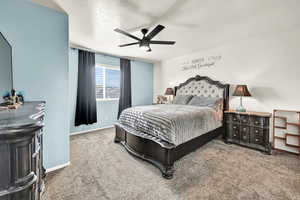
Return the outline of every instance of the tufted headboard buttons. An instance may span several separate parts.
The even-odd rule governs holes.
[[[177,90],[177,95],[191,95],[203,97],[222,98],[223,98],[224,88],[220,88],[215,85],[211,84],[205,80],[202,80],[198,81],[194,80],[190,82],[187,85],[183,86]]]

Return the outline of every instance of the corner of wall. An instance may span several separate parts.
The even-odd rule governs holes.
[[[155,62],[153,66],[154,66],[153,69],[153,100],[155,103],[156,99],[156,96],[162,93],[163,89],[162,88],[162,78],[161,73],[162,61],[157,61],[159,62]]]

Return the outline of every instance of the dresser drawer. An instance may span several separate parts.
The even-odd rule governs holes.
[[[240,141],[244,143],[249,143],[250,141],[250,127],[248,126],[241,126],[240,129]]]
[[[251,139],[250,137],[251,143],[262,145],[265,144],[264,134],[264,130],[261,128],[256,127],[252,127],[251,130]]]

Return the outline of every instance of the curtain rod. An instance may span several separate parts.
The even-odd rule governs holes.
[[[90,52],[98,54],[101,54],[105,56],[109,56],[113,57],[122,58],[126,59],[133,60],[141,61],[151,63],[157,62],[157,61],[145,59],[143,59],[132,57],[127,57],[111,54],[98,51],[88,48],[83,46],[70,43],[70,48],[73,49],[81,50]]]

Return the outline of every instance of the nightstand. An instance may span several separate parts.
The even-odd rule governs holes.
[[[238,112],[234,110],[229,110],[225,112],[225,143],[232,143],[258,150],[271,154],[271,144],[269,140],[269,128],[271,113],[259,112]]]

